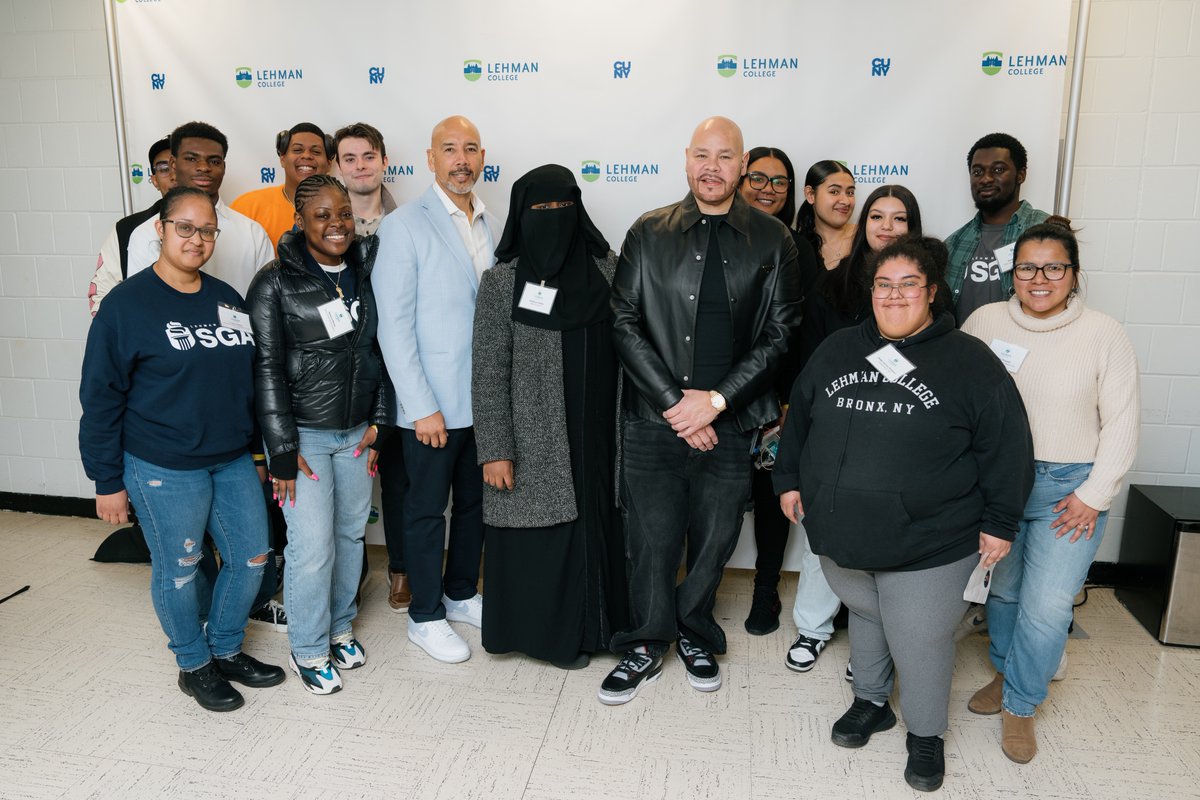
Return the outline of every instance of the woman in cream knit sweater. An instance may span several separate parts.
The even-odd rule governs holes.
[[[1086,307],[1078,292],[1080,270],[1077,243],[1066,219],[1054,217],[1025,231],[1016,242],[1014,261],[1014,296],[1006,303],[994,303],[977,309],[962,328],[991,346],[1012,374],[1026,406],[1033,438],[1036,470],[1034,487],[1026,505],[1022,524],[1009,556],[995,568],[987,605],[991,660],[997,671],[994,680],[971,697],[969,710],[982,714],[1002,713],[1002,750],[1011,760],[1025,764],[1037,754],[1033,717],[1044,698],[1065,647],[1075,594],[1079,591],[1102,539],[1107,513],[1136,452],[1140,413],[1137,364],[1130,341],[1118,321]]]

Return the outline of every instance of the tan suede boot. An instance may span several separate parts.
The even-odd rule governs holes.
[[[1037,755],[1037,748],[1034,717],[1018,717],[1005,710],[1002,714],[1002,750],[1009,759],[1021,765],[1029,762]]]
[[[971,712],[983,715],[993,715],[1001,712],[1002,696],[1004,677],[1002,673],[997,673],[992,681],[974,694],[968,702],[968,707]]]

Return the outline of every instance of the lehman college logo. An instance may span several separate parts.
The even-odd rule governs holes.
[[[588,182],[594,182],[598,180],[601,173],[600,162],[592,160],[585,160],[581,162],[581,175],[584,180]]]
[[[463,74],[466,80],[474,82],[479,80],[482,75],[482,61],[475,59],[469,59],[463,61]]]
[[[717,67],[717,71],[720,76],[727,78],[736,74],[738,65],[737,56],[734,54],[724,54],[718,56]]]
[[[143,181],[144,173],[142,165],[135,163],[131,165],[131,180],[134,185],[139,184]]]
[[[1001,70],[1003,65],[1003,53],[999,51],[987,51],[982,54],[981,68],[984,74],[991,76],[998,74]]]
[[[242,88],[248,88],[253,83],[253,74],[250,67],[243,66],[236,68],[235,79],[238,86]]]

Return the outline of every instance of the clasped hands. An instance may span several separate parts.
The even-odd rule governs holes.
[[[711,394],[707,391],[692,389],[685,389],[681,400],[663,413],[664,417],[676,432],[679,437],[683,439],[693,448],[704,451],[712,450],[718,442],[718,438],[711,424],[719,413],[712,405]]]

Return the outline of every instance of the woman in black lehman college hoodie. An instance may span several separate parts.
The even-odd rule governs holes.
[[[1032,445],[1024,407],[1012,379],[986,345],[956,330],[942,278],[946,257],[945,247],[935,239],[905,239],[881,250],[870,269],[873,316],[859,326],[832,333],[813,356],[795,384],[773,478],[784,512],[795,522],[800,516],[831,587],[851,611],[850,634],[855,701],[833,727],[834,744],[861,748],[873,733],[894,727],[896,718],[888,703],[897,669],[902,675],[900,704],[908,731],[906,779],[912,787],[931,792],[941,785],[944,771],[943,740],[955,651],[953,632],[968,605],[962,597],[971,573],[980,562],[990,566],[1009,552],[1032,481]]]

